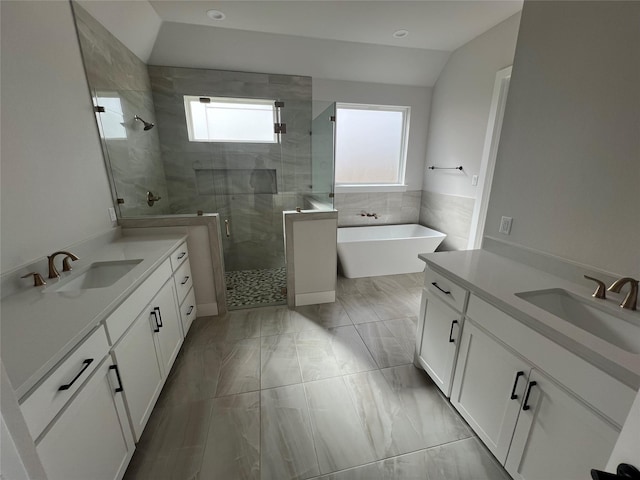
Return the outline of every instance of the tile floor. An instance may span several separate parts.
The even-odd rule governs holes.
[[[409,479],[448,480],[492,480],[509,478],[425,374],[412,365],[417,315],[419,310],[421,274],[338,280],[338,299],[337,303],[302,307],[290,312],[285,306],[233,311],[225,316],[200,318],[194,322],[125,475],[125,479],[229,480],[242,479],[405,480]]]

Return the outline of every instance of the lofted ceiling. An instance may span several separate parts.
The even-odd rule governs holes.
[[[476,0],[370,1],[366,0],[348,1],[341,0],[327,1],[310,0],[284,1],[261,0],[255,1],[149,0],[162,21],[211,26],[231,29],[391,46],[450,51],[454,50],[521,10],[523,0],[501,0],[495,1]],[[222,11],[227,17],[220,21],[210,19],[205,13],[212,9]],[[410,35],[399,39],[392,36],[393,32],[401,29],[408,30]]]

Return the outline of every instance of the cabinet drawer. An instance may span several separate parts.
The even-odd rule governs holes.
[[[186,337],[188,331],[193,321],[197,315],[197,310],[195,298],[194,289],[192,288],[188,293],[184,301],[180,307],[180,310],[184,336]]]
[[[184,261],[187,260],[188,256],[187,244],[188,243],[184,242],[171,254],[170,259],[172,270],[174,273]]]
[[[115,344],[122,335],[131,325],[141,312],[171,275],[171,264],[168,258],[106,319],[105,323],[111,344]]]
[[[181,304],[189,291],[192,287],[193,284],[191,271],[189,262],[184,262],[176,272],[174,275],[176,290],[178,298],[178,303]]]
[[[109,347],[105,330],[101,326],[82,342],[80,346],[55,368],[51,374],[20,406],[32,437],[36,439],[50,422],[96,368],[108,353]],[[60,387],[66,387],[62,391]]]
[[[567,349],[483,300],[472,294],[469,300],[467,316],[542,371],[546,373],[589,405],[603,414],[619,426],[624,423],[636,394],[634,390]]]
[[[425,282],[424,287],[436,297],[441,299],[450,305],[459,312],[463,312],[468,295],[468,291],[447,278],[432,270],[431,271],[427,265],[425,272]]]

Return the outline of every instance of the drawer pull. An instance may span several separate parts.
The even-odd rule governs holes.
[[[519,378],[522,376],[524,376],[525,372],[523,371],[518,371],[516,375],[516,376],[512,390],[510,397],[511,401],[518,398],[518,396],[515,392],[517,387]]]
[[[186,252],[181,252],[180,255],[177,256],[177,260],[179,260],[183,258],[184,258],[184,257],[186,254]]]
[[[75,376],[69,384],[64,385],[60,386],[58,390],[60,391],[64,391],[69,389],[78,379],[85,371],[94,360],[95,359],[87,359],[83,361],[83,366],[79,373]]]
[[[160,331],[160,326],[158,322],[158,319],[156,311],[153,311],[149,314],[152,315],[154,319],[154,323],[153,330],[155,333],[159,333]]]
[[[186,314],[188,317],[191,314],[194,308],[194,307],[192,304],[189,308],[189,309]]]
[[[453,329],[455,324],[459,324],[457,320],[453,320],[451,324],[451,326],[449,338],[449,343],[455,343],[455,338],[454,340],[452,336],[453,334]]]
[[[447,295],[451,295],[451,292],[443,289],[436,283],[438,282],[432,282],[432,285],[436,287],[436,288],[442,292]]]
[[[161,314],[160,307],[154,307],[154,311],[156,311],[158,316],[159,321],[159,325],[158,325],[161,329],[163,326],[163,324]]]
[[[181,283],[181,285],[185,285],[188,281],[190,277],[189,276],[185,276],[184,280]]]
[[[522,410],[526,411],[530,409],[530,405],[528,405],[528,402],[532,387],[538,384],[537,383],[536,381],[531,381],[533,382],[529,382],[528,388],[526,394],[523,404]]]
[[[108,368],[111,370],[115,370],[115,371],[119,386],[115,390],[116,393],[123,392],[122,381],[119,372],[118,366],[116,365],[112,365]]]

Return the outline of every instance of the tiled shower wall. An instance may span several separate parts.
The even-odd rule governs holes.
[[[85,67],[93,97],[103,97],[120,100],[121,112],[110,108],[104,113],[99,114],[99,121],[111,121],[124,127],[124,138],[102,138],[106,159],[111,168],[114,187],[119,198],[123,198],[125,203],[119,206],[123,216],[156,215],[170,213],[168,194],[161,154],[157,127],[144,132],[142,123],[133,119],[136,114],[149,122],[157,122],[146,65],[80,6],[73,3]],[[163,198],[152,207],[148,206],[146,198],[147,190]]]
[[[230,220],[230,237],[223,236],[227,270],[242,270],[252,268],[271,268],[283,265],[283,244],[282,211],[302,206],[303,195],[311,192],[311,78],[307,77],[158,66],[148,66],[160,135],[160,142],[172,213],[218,212],[223,220]],[[184,95],[271,99],[285,102],[281,121],[287,124],[287,133],[281,136],[281,143],[265,144],[191,142],[188,137],[184,105]],[[257,168],[275,171],[277,194],[230,193],[215,183],[206,188],[206,179],[213,177],[211,170],[216,170],[218,176],[229,170],[252,170]]]
[[[474,209],[475,199],[471,198],[437,193],[428,191],[422,191],[422,197],[420,203],[419,223],[448,235],[438,249],[439,251],[454,250],[467,250],[467,243],[469,238],[472,214]]]
[[[408,191],[404,192],[354,193],[336,193],[334,199],[335,207],[338,211],[338,227],[395,224],[418,223],[420,210],[421,191]],[[362,212],[377,214],[379,218],[362,216]]]

